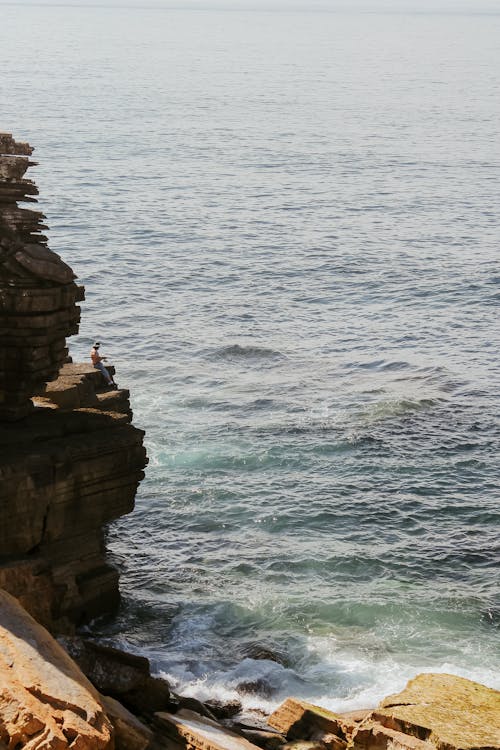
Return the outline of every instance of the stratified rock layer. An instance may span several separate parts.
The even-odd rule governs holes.
[[[15,142],[10,134],[0,134],[0,411],[0,420],[23,418],[32,408],[31,395],[56,375],[67,358],[66,337],[77,332],[81,309],[75,304],[84,298],[83,289],[75,284],[73,271],[60,258],[47,247],[47,239],[41,232],[46,229],[42,213],[18,206],[18,202],[36,202],[37,189],[33,181],[23,178],[26,171],[33,163],[29,158],[33,150],[28,144]]]
[[[11,750],[65,750],[70,747],[74,750],[110,750],[113,746],[113,729],[100,701],[96,691],[56,641],[20,607],[16,600],[0,590],[0,744]]]
[[[27,610],[53,631],[70,630],[73,625],[114,609],[119,599],[117,571],[106,562],[103,534],[106,523],[132,511],[136,490],[147,461],[143,444],[143,432],[132,426],[128,391],[107,389],[101,374],[91,366],[69,363],[66,337],[77,332],[80,314],[76,301],[83,299],[83,288],[76,286],[72,269],[47,247],[42,214],[19,206],[18,201],[33,201],[38,192],[33,182],[24,178],[33,149],[27,144],[15,142],[9,134],[0,134],[0,586],[19,598]]]
[[[57,409],[39,409],[16,425],[0,426],[0,585],[19,598],[30,613],[52,630],[67,630],[70,622],[77,623],[113,609],[118,603],[118,573],[106,562],[103,525],[133,510],[135,494],[146,462],[142,431],[127,423],[130,416],[91,409],[62,410]]]

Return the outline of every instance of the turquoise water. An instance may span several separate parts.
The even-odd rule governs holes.
[[[131,389],[136,425],[145,428],[150,463],[133,515],[110,527],[109,547],[122,572],[123,608],[116,622],[97,624],[100,633],[145,652],[178,689],[195,696],[241,697],[246,707],[270,707],[291,693],[337,708],[370,705],[422,670],[448,671],[500,687],[499,616],[499,288],[499,15],[463,15],[178,11],[132,8],[8,7],[2,8],[0,103],[1,127],[37,146],[35,171],[50,229],[51,247],[70,262],[87,289],[80,335],[72,340],[72,356],[84,359],[95,337],[116,363],[118,383]],[[281,663],[256,658],[256,643],[276,653]]]

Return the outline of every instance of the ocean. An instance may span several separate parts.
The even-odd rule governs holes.
[[[339,710],[370,706],[423,670],[459,674],[500,689],[499,507],[500,447],[499,390],[500,296],[499,218],[500,14],[209,10],[6,4],[0,22],[0,127],[35,146],[39,166],[31,170],[50,229],[50,247],[71,264],[86,289],[80,333],[70,344],[74,360],[85,360],[96,337],[117,368],[117,383],[131,390],[135,424],[144,429],[150,462],[132,514],[109,527],[110,556],[121,571],[122,608],[116,620],[94,623],[94,633],[147,656],[177,691],[200,698],[240,699],[246,709],[270,710],[290,694]]]

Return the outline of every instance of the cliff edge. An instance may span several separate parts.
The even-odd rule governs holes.
[[[118,574],[105,559],[104,526],[110,521],[130,512],[147,460],[143,443],[143,432],[132,426],[128,390],[109,391],[100,373],[90,366],[70,362],[65,338],[78,332],[80,309],[76,303],[84,299],[84,288],[76,284],[73,270],[48,248],[43,213],[19,206],[19,202],[36,202],[37,187],[25,176],[33,149],[28,144],[16,142],[8,133],[0,136],[0,586],[18,598],[30,613],[53,632],[70,631],[74,625],[116,608],[119,599]]]

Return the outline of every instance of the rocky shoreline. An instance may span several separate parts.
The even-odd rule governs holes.
[[[118,572],[107,561],[104,536],[107,523],[133,511],[136,491],[147,462],[142,431],[133,426],[128,390],[110,390],[93,366],[71,362],[65,339],[78,331],[84,289],[76,284],[72,270],[48,248],[43,214],[17,205],[36,201],[37,187],[24,176],[31,164],[32,147],[0,132],[0,512],[0,750],[93,749],[198,748],[202,750],[351,750],[500,749],[500,693],[462,678],[446,675],[419,675],[400,694],[383,700],[377,708],[341,715],[291,698],[269,717],[249,722],[240,715],[241,706],[199,701],[174,694],[166,681],[151,674],[148,660],[76,635],[78,626],[99,615],[114,613],[119,603]]]

